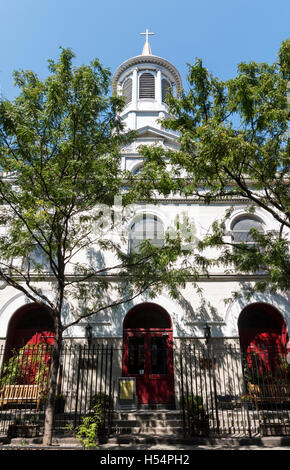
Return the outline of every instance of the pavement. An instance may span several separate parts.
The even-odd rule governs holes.
[[[122,451],[122,453],[129,451],[167,451],[248,451],[255,451],[266,450],[285,451],[290,450],[290,436],[284,437],[244,438],[227,438],[213,439],[201,438],[193,439],[191,443],[188,440],[172,442],[149,442],[119,443],[114,440],[110,440],[106,443],[99,444],[98,449],[102,454],[111,451]],[[41,439],[14,438],[9,441],[2,440],[0,443],[0,453],[2,454],[8,451],[75,451],[84,452],[82,446],[75,438],[69,437],[63,438],[54,438],[51,446],[47,447],[42,445]]]

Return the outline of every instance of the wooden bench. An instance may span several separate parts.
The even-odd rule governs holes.
[[[270,385],[259,386],[259,385],[249,383],[248,386],[249,391],[250,399],[255,405],[258,410],[258,403],[270,403],[275,404],[273,403],[279,404],[287,402],[290,402],[290,384],[283,384],[282,386]]]
[[[27,403],[36,403],[38,409],[39,409],[40,403],[43,398],[45,394],[45,390],[43,385],[4,385],[0,392],[0,405],[1,407],[7,404],[12,403],[22,404]]]

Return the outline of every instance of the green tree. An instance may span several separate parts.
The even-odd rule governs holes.
[[[234,198],[245,202],[251,215],[259,207],[272,216],[279,229],[266,233],[261,233],[253,227],[250,231],[251,244],[234,242],[226,239],[226,222],[232,213],[233,207],[227,211],[223,220],[216,220],[209,230],[209,234],[198,244],[201,252],[209,247],[219,248],[220,256],[207,260],[210,265],[221,264],[242,273],[254,273],[263,269],[264,276],[249,291],[270,289],[272,292],[289,289],[290,281],[289,238],[290,221],[289,190],[289,156],[290,152],[289,131],[290,101],[290,39],[281,44],[277,59],[274,64],[249,62],[239,64],[235,78],[225,81],[218,79],[211,74],[199,59],[189,68],[188,81],[188,91],[183,91],[179,97],[168,96],[169,116],[162,121],[163,127],[180,133],[180,151],[165,151],[160,147],[142,149],[146,163],[142,177],[143,194],[151,198],[157,188],[162,194],[177,193],[194,198],[208,205],[220,198],[230,201]],[[200,262],[205,262],[205,256],[201,255]],[[167,166],[167,162],[171,163],[171,169]]]
[[[138,253],[127,253],[127,240],[121,237],[119,231],[126,220],[126,213],[112,210],[117,198],[122,198],[122,209],[133,203],[138,195],[131,178],[129,189],[124,191],[124,180],[127,175],[120,170],[120,148],[134,137],[134,133],[125,133],[117,116],[123,105],[123,100],[116,96],[109,97],[110,74],[96,59],[88,66],[73,67],[74,54],[68,49],[62,49],[58,61],[49,61],[49,76],[43,81],[32,71],[20,71],[15,73],[15,81],[20,90],[19,95],[11,102],[3,98],[0,104],[0,163],[2,171],[0,181],[0,223],[2,228],[0,238],[0,276],[7,284],[24,293],[28,299],[49,309],[54,322],[55,342],[52,354],[49,388],[45,416],[44,444],[51,445],[57,377],[64,330],[107,308],[112,308],[129,301],[147,290],[150,296],[156,294],[163,285],[168,285],[174,295],[175,284],[184,280],[186,268],[182,272],[172,268],[179,256],[181,243],[180,238],[164,240],[164,246],[158,248],[146,241],[139,247]]]

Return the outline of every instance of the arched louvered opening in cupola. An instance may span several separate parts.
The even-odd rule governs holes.
[[[167,94],[168,94],[171,88],[171,86],[168,80],[163,78],[162,81],[162,102],[165,103],[166,101]]]
[[[139,81],[139,98],[142,99],[142,98],[149,99],[155,99],[155,78],[153,74],[148,72],[146,72],[141,74]]]
[[[125,103],[128,104],[132,101],[132,79],[130,78],[128,78],[124,83],[122,88],[123,96],[125,99]]]

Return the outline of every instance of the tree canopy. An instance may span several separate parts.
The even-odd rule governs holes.
[[[51,443],[54,402],[60,353],[64,330],[103,310],[128,302],[144,292],[154,295],[165,285],[174,293],[176,282],[183,282],[183,271],[173,267],[180,254],[180,239],[166,239],[163,246],[158,248],[145,239],[137,252],[128,252],[128,241],[122,230],[131,216],[129,208],[127,217],[124,210],[135,203],[140,194],[134,190],[134,179],[126,189],[124,182],[128,176],[121,169],[121,148],[130,142],[136,134],[124,130],[118,115],[124,104],[123,97],[110,96],[110,72],[95,59],[89,66],[73,66],[74,55],[70,49],[62,49],[58,61],[49,60],[49,76],[43,81],[32,71],[18,71],[13,75],[20,94],[12,101],[2,99],[0,103],[0,166],[2,171],[0,179],[0,279],[25,294],[30,301],[47,306],[54,321],[55,337],[46,420],[45,443]],[[121,199],[121,206],[113,210],[116,202]]]
[[[232,206],[221,220],[216,220],[209,230],[208,235],[198,244],[201,251],[209,247],[219,247],[220,256],[206,261],[213,265],[221,264],[230,271],[254,274],[262,270],[263,276],[255,285],[254,290],[286,291],[290,285],[289,234],[290,225],[289,184],[290,143],[289,137],[290,97],[289,93],[290,73],[290,39],[281,44],[277,60],[272,64],[251,62],[239,64],[234,79],[220,80],[207,70],[201,59],[197,59],[193,65],[189,65],[188,82],[188,91],[183,91],[179,97],[168,96],[169,116],[161,122],[164,128],[179,131],[180,151],[166,151],[159,147],[152,148],[144,147],[142,151],[146,162],[143,172],[143,193],[152,198],[156,187],[163,195],[178,193],[208,205],[222,198]],[[273,230],[261,232],[252,227],[250,234],[253,244],[234,242],[226,238],[226,223],[234,209],[233,199],[246,203],[248,213],[252,215],[260,208],[273,219]]]

